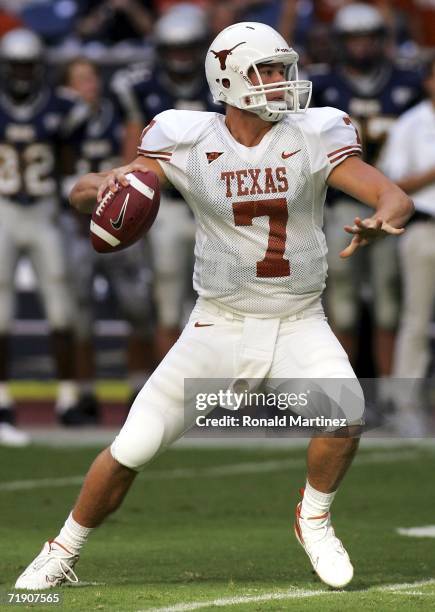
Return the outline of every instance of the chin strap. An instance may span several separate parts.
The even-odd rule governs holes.
[[[266,107],[259,109],[251,111],[256,114],[262,119],[266,121],[273,122],[277,122],[281,120],[284,116],[283,111],[287,110],[287,104],[284,102],[269,102]]]

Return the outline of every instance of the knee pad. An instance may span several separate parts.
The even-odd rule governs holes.
[[[388,330],[392,330],[396,329],[398,325],[400,309],[399,308],[399,303],[398,286],[392,283],[386,285],[381,289],[376,292],[374,302],[374,317],[376,326]]]
[[[341,332],[353,332],[357,324],[359,315],[359,307],[355,296],[350,296],[347,291],[341,291],[340,288],[330,287],[328,291],[326,305],[327,303],[327,314],[332,318],[335,328]]]
[[[126,422],[117,436],[111,446],[111,453],[114,459],[124,466],[134,470],[139,471],[157,454],[161,447],[163,442],[165,429],[165,422],[163,416],[158,409],[148,406],[144,408],[136,401],[133,406]]]
[[[391,300],[385,300],[383,303],[375,305],[374,316],[377,328],[378,327],[385,330],[389,330],[393,331],[397,329],[399,318],[399,303],[393,299]]]

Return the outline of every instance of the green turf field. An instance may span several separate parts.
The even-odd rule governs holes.
[[[246,610],[381,611],[435,610],[435,539],[397,536],[395,528],[435,524],[435,450],[408,445],[403,448],[364,449],[335,501],[333,512],[334,525],[350,554],[355,567],[355,580],[346,591],[332,592],[312,575],[307,557],[295,540],[291,527],[298,486],[304,483],[304,455],[301,450],[209,449],[175,449],[162,456],[138,479],[123,508],[93,535],[76,569],[83,585],[55,590],[63,595],[62,606],[31,606],[39,610],[174,610]],[[1,609],[12,609],[4,600],[18,574],[38,551],[45,539],[55,536],[78,490],[78,477],[83,474],[97,449],[60,449],[33,447],[22,450],[0,448],[0,588],[3,598]]]

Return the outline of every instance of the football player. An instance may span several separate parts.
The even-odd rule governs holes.
[[[63,220],[68,236],[67,247],[71,278],[78,308],[75,314],[75,326],[77,341],[77,370],[81,394],[78,406],[83,414],[97,415],[98,409],[94,390],[95,368],[93,341],[93,282],[97,272],[102,273],[109,282],[122,314],[131,326],[127,344],[127,362],[128,376],[132,397],[140,390],[153,368],[153,349],[151,339],[151,329],[153,321],[152,288],[152,275],[144,241],[139,242],[124,251],[103,257],[94,251],[89,240],[89,219],[77,214],[71,209]],[[124,133],[120,111],[115,101],[103,92],[102,80],[97,67],[88,59],[76,58],[65,67],[63,82],[66,87],[83,98],[90,108],[90,115],[85,128],[73,142],[76,176],[91,172],[99,172],[120,164]],[[65,182],[72,186],[70,175]]]
[[[223,107],[213,101],[204,75],[203,64],[209,35],[205,12],[197,6],[183,3],[170,9],[157,21],[154,32],[154,39],[156,50],[155,67],[140,70],[136,67],[129,72],[116,75],[113,82],[113,87],[124,110],[126,121],[126,135],[125,162],[134,158],[141,132],[156,114],[171,108],[189,110],[223,111]],[[160,361],[178,338],[186,304],[190,307],[195,299],[191,288],[195,227],[192,213],[177,190],[168,187],[162,194],[159,216],[150,233],[155,275],[155,293],[158,317],[156,340],[157,357]],[[160,248],[163,241],[166,248]]]
[[[57,170],[63,147],[74,132],[79,129],[86,116],[86,106],[62,92],[54,92],[47,83],[43,44],[33,32],[17,28],[1,38],[0,51],[1,87],[0,92],[0,200],[2,215],[0,227],[0,423],[0,440],[12,442],[14,434],[13,427],[14,411],[7,384],[10,356],[8,336],[14,313],[14,275],[18,259],[23,253],[29,257],[37,278],[39,291],[51,329],[52,346],[59,381],[56,410],[61,422],[68,424],[76,411],[77,391],[73,363],[70,357],[73,349],[72,320],[72,298],[68,287],[62,239],[57,224],[57,216],[59,211]]]
[[[389,130],[398,116],[415,103],[421,92],[420,79],[416,73],[396,67],[389,57],[389,34],[381,13],[373,6],[361,3],[353,3],[337,11],[334,23],[334,30],[338,46],[338,64],[327,70],[323,64],[318,72],[308,70],[308,76],[313,82],[313,101],[316,106],[332,105],[348,113],[357,131],[365,160],[374,165]],[[383,377],[389,376],[391,372],[395,330],[397,325],[399,305],[399,280],[395,240],[388,239],[374,245],[372,249],[360,251],[351,260],[343,260],[338,255],[344,244],[341,228],[350,212],[355,216],[366,216],[368,208],[343,194],[336,192],[330,196],[331,208],[327,209],[326,227],[329,244],[329,281],[327,293],[328,310],[337,336],[349,355],[352,364],[356,361],[358,331],[363,290],[368,285],[371,289],[372,313],[374,325],[374,353],[377,375]]]
[[[380,161],[380,168],[415,200],[416,212],[406,234],[400,242],[399,253],[403,284],[404,304],[396,347],[393,373],[394,377],[407,383],[406,393],[399,382],[393,396],[398,412],[390,421],[397,432],[408,437],[424,437],[428,432],[428,424],[421,408],[424,404],[422,384],[427,373],[431,357],[429,327],[432,318],[435,298],[435,276],[433,272],[435,264],[435,149],[433,145],[435,134],[435,60],[432,56],[425,67],[423,80],[427,98],[401,116],[392,128]]]
[[[115,192],[128,184],[125,173],[137,169],[154,171],[164,186],[169,182],[177,187],[193,210],[197,223],[194,282],[199,298],[184,331],[139,394],[124,425],[111,447],[103,451],[93,463],[74,507],[59,535],[45,544],[42,551],[17,580],[16,588],[41,589],[77,579],[73,569],[89,533],[120,505],[136,475],[157,453],[164,450],[195,422],[196,411],[184,406],[184,378],[201,378],[210,390],[220,379],[249,381],[310,378],[334,380],[335,393],[352,388],[356,395],[347,414],[348,436],[313,436],[308,449],[308,474],[302,502],[297,505],[295,532],[320,578],[331,587],[344,587],[353,577],[353,566],[331,523],[330,505],[358,447],[358,432],[363,419],[362,391],[344,351],[326,321],[320,301],[326,278],[326,245],[322,229],[323,206],[328,185],[342,190],[373,207],[372,215],[344,227],[353,238],[340,255],[347,258],[376,238],[400,234],[413,210],[412,201],[397,186],[359,158],[361,148],[354,129],[345,113],[330,107],[307,110],[311,83],[298,79],[297,55],[276,31],[262,23],[238,23],[223,30],[212,43],[206,57],[206,75],[214,98],[226,104],[226,116],[208,112],[171,110],[158,114],[144,131],[135,162],[107,173],[84,175],[71,192],[71,203],[82,212],[90,212],[107,187]]]

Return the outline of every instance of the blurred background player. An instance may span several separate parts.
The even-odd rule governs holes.
[[[112,44],[129,41],[141,41],[145,35],[149,34],[153,25],[152,13],[150,9],[151,3],[143,0],[80,0],[80,17],[77,24],[77,31],[84,42],[96,40],[99,44],[108,42]]]
[[[113,87],[125,112],[127,123],[127,145],[125,149],[125,161],[128,162],[135,158],[142,131],[155,115],[170,108],[181,110],[202,110],[222,112],[222,107],[213,102],[205,77],[203,65],[209,38],[209,32],[205,11],[192,4],[182,3],[171,8],[156,23],[154,33],[156,52],[155,64],[151,69],[133,70],[116,75],[113,81]],[[187,205],[175,188],[162,193],[159,215],[150,233],[155,271],[155,293],[158,316],[156,342],[157,358],[161,360],[179,336],[184,314],[189,311],[194,299],[191,287],[195,236],[195,227],[193,217]]]
[[[145,240],[138,242],[124,251],[103,256],[95,252],[89,239],[89,218],[76,214],[70,207],[64,214],[64,227],[68,236],[67,244],[71,278],[77,305],[75,320],[77,359],[77,373],[80,386],[79,417],[97,416],[98,409],[94,386],[96,375],[95,353],[93,338],[94,308],[93,287],[96,274],[102,274],[108,282],[118,304],[121,316],[129,323],[129,333],[127,343],[127,367],[131,397],[142,387],[153,368],[152,326],[154,317],[152,302],[152,273],[149,263],[149,252]],[[64,86],[80,95],[90,108],[90,116],[84,131],[74,140],[75,174],[79,176],[88,172],[100,172],[119,164],[123,145],[124,132],[120,112],[116,104],[103,90],[103,84],[98,67],[87,58],[75,58],[64,69]],[[70,187],[75,178],[68,177],[65,182]]]
[[[0,102],[0,203],[1,209],[0,244],[0,442],[21,444],[26,441],[23,433],[13,427],[14,417],[13,405],[7,383],[11,355],[8,336],[14,316],[14,275],[19,258],[23,253],[30,259],[37,279],[39,292],[51,330],[52,348],[59,380],[56,408],[60,421],[66,425],[76,410],[77,394],[73,362],[72,301],[66,278],[66,268],[61,236],[57,225],[58,205],[58,172],[63,146],[85,118],[85,107],[63,93],[53,91],[47,84],[43,45],[35,34],[28,30],[16,29],[5,35],[0,42],[1,79]]]
[[[417,437],[428,435],[428,430],[423,409],[422,382],[427,373],[430,361],[429,325],[432,320],[435,300],[435,86],[435,58],[431,58],[425,69],[424,80],[427,99],[403,114],[392,129],[379,165],[403,190],[412,195],[417,212],[400,242],[399,248],[404,298],[403,308],[396,347],[393,374],[397,379],[408,379],[407,384],[396,383],[399,393],[394,395],[395,405],[399,410],[393,422],[400,434]]]
[[[353,3],[340,9],[335,16],[334,31],[338,46],[337,63],[332,67],[321,66],[319,70],[308,71],[308,76],[313,82],[313,106],[334,106],[348,113],[360,136],[366,161],[374,164],[388,132],[397,117],[416,102],[420,94],[420,81],[418,73],[396,67],[390,57],[390,37],[384,18],[377,8],[364,3]],[[330,244],[329,255],[329,278],[327,305],[335,333],[355,366],[357,360],[359,327],[362,309],[362,301],[369,297],[374,330],[373,347],[376,376],[387,377],[391,372],[395,334],[399,309],[399,277],[395,242],[388,238],[375,244],[372,249],[361,249],[354,258],[343,260],[337,256],[344,246],[342,228],[348,215],[366,217],[367,208],[348,197],[337,192],[330,195],[331,207],[327,213],[326,228]],[[373,375],[364,368],[370,360],[366,358],[364,364],[356,372],[361,376]]]

